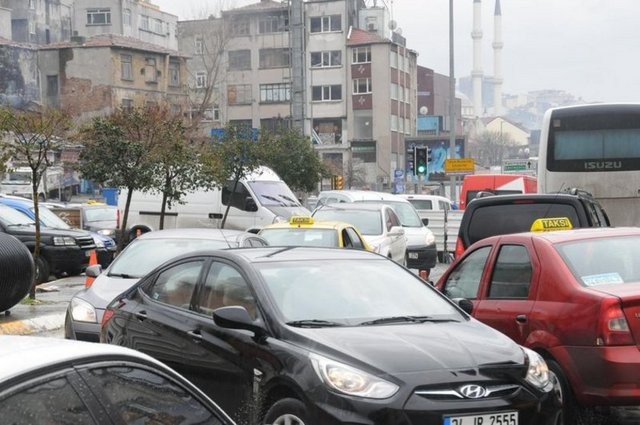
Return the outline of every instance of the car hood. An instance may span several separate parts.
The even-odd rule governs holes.
[[[42,236],[48,236],[52,237],[57,236],[80,237],[90,237],[89,232],[83,230],[75,229],[57,229],[41,226],[40,232]],[[35,225],[29,225],[20,227],[16,226],[10,227],[10,234],[17,235],[34,235],[35,229]]]
[[[293,342],[311,351],[351,365],[369,366],[396,376],[405,374],[426,373],[444,370],[477,368],[486,365],[506,364],[521,365],[525,362],[523,350],[509,338],[495,330],[473,319],[465,322],[449,322],[374,326],[294,329],[294,333],[301,339]]]
[[[97,309],[105,309],[110,302],[117,296],[130,288],[139,281],[139,278],[126,279],[119,277],[109,277],[107,274],[103,273],[95,279],[94,283],[90,287],[80,291],[74,296],[88,302]]]

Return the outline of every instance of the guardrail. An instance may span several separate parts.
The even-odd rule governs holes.
[[[445,251],[445,239],[446,241],[446,250],[449,254],[455,252],[455,246],[462,218],[464,211],[458,210],[451,210],[445,213],[444,210],[435,211],[429,210],[417,210],[420,217],[429,219],[429,223],[427,227],[433,232],[436,239],[440,261],[444,263],[447,257],[443,255]]]

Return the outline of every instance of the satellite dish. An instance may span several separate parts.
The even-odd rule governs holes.
[[[394,30],[397,28],[397,22],[394,20],[390,20],[388,26],[389,24],[389,29],[393,31]]]
[[[419,113],[422,115],[427,115],[428,111],[428,107],[426,106],[421,106],[419,109]]]

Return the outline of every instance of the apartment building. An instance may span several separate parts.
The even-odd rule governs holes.
[[[0,8],[4,8],[4,11],[0,10],[0,16],[4,17],[0,33],[4,37],[20,43],[46,44],[69,40],[72,34],[72,6],[73,0],[0,0]],[[9,22],[6,17],[8,13]]]
[[[416,53],[406,48],[404,39],[395,32],[387,8],[375,5],[367,7],[365,2],[352,0],[306,0],[304,4],[304,99],[305,131],[324,160],[332,164],[333,172],[347,174],[357,164],[369,187],[389,189],[394,170],[404,164],[404,136],[415,135],[416,105]],[[210,128],[220,127],[228,123],[263,129],[290,125],[292,113],[292,78],[292,36],[296,33],[289,28],[289,3],[265,0],[247,6],[223,12],[221,19],[178,22],[180,51],[189,56],[189,84],[194,105],[207,101],[205,117],[201,117]],[[217,63],[214,58],[217,51],[223,52]]]
[[[178,50],[178,42],[176,34],[178,17],[163,11],[149,0],[73,0],[73,8],[72,19],[73,35],[88,37],[103,34],[115,34],[138,39],[146,43],[154,44],[172,50]]]
[[[85,38],[74,38],[72,42],[59,43],[41,47],[38,54],[39,70],[41,74],[43,101],[45,105],[62,108],[80,119],[108,113],[119,107],[125,108],[150,104],[167,104],[174,113],[183,113],[187,110],[188,98],[186,87],[186,58],[173,51],[129,37],[111,34],[106,34]]]

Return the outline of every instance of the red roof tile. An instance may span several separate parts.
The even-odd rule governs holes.
[[[357,28],[352,28],[351,31],[350,36],[347,42],[347,46],[362,45],[371,44],[390,43],[391,41],[387,39],[380,37],[377,33],[365,31]]]

